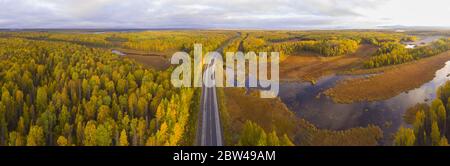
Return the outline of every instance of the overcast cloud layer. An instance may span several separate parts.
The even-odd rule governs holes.
[[[0,0],[0,28],[231,28],[286,29],[319,28],[371,28],[383,25],[432,26],[450,26],[450,1],[445,0],[313,0],[187,0]]]

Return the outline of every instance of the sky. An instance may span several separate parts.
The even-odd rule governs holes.
[[[169,0],[0,0],[0,28],[150,28],[160,29],[165,28],[192,28],[253,29],[305,29],[372,28],[397,25],[410,26],[429,26],[450,27],[450,0],[444,0],[306,0]]]

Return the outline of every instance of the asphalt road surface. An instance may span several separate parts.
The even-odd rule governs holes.
[[[223,146],[223,137],[218,105],[217,101],[216,86],[210,87],[206,87],[204,83],[202,87],[201,105],[200,109],[201,113],[201,131],[199,132],[200,136],[200,140],[199,141],[201,146]],[[240,34],[237,36],[230,39],[226,42],[219,48],[215,51],[222,53],[223,48],[236,38],[240,36]],[[204,76],[212,76],[212,78],[207,80],[211,80],[214,82],[215,77],[214,74],[214,70],[205,70]],[[213,63],[209,65],[209,68],[214,68]]]
[[[214,87],[207,87],[203,84],[202,91],[201,103],[202,119],[201,146],[223,146],[222,133],[221,125],[220,121],[219,112],[217,101],[216,88]],[[206,72],[212,72],[212,70],[206,70]],[[209,73],[204,75],[210,75]]]

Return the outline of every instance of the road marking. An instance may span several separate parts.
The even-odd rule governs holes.
[[[206,87],[205,89],[203,84],[202,93],[203,100],[202,107],[202,134],[201,145],[204,146],[205,146],[206,136],[206,124],[205,126],[206,120],[206,111],[207,113],[205,106],[207,99],[207,95],[206,97],[207,92],[207,88]]]
[[[223,146],[222,139],[221,131],[220,126],[221,122],[220,120],[218,106],[217,101],[217,97],[216,90],[214,87],[213,91],[215,112],[216,124],[215,123],[216,130],[216,134],[217,146]]]
[[[223,146],[222,137],[222,133],[219,114],[217,101],[217,97],[215,83],[215,75],[214,70],[215,64],[213,59],[212,63],[207,67],[203,74],[202,93],[202,100],[203,102],[201,107],[202,115],[202,127],[201,146],[213,146],[214,139],[216,142],[216,146]],[[214,80],[214,86],[210,88],[213,88],[211,92],[213,96],[211,98],[215,101],[211,102],[207,102],[211,100],[208,93],[208,89],[210,89],[204,85],[209,82]],[[212,71],[213,73],[211,80],[208,79],[204,80],[206,75],[208,76]],[[217,52],[222,52],[224,46],[228,45],[227,43],[219,48],[218,47]],[[212,119],[215,119],[214,124],[208,124],[207,118],[210,119],[209,123],[211,123]],[[213,138],[213,129],[216,129],[216,138]],[[207,126],[211,128],[207,131]],[[229,39],[228,44],[230,41],[234,39]],[[209,135],[209,139],[205,136]],[[209,113],[209,116],[206,114]],[[209,131],[209,134],[206,133]],[[208,141],[209,140],[209,145]]]
[[[213,123],[213,116],[212,116],[213,114],[211,113],[212,109],[212,105],[211,102],[208,102],[208,106],[209,110],[208,112],[209,116],[209,140],[210,144],[209,144],[210,146],[213,145],[213,141],[212,141],[214,137],[213,136],[213,127],[211,127],[211,123]],[[211,95],[207,95],[209,96]],[[209,98],[211,97],[207,97]]]

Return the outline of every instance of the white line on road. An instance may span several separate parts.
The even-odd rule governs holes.
[[[220,121],[219,112],[217,101],[216,89],[214,87],[213,91],[214,101],[214,106],[216,122],[215,126],[216,128],[216,132],[217,146],[223,146],[221,133],[220,124],[221,124]]]

